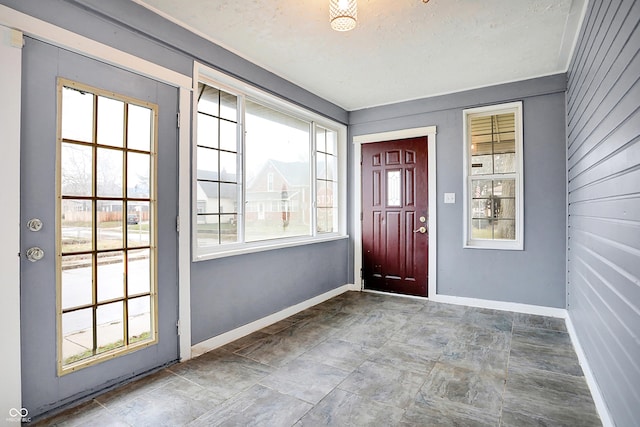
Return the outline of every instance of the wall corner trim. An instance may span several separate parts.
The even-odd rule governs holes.
[[[586,380],[588,386],[595,404],[597,412],[600,417],[603,427],[614,427],[615,425],[596,379],[591,369],[587,358],[581,345],[575,328],[571,319],[569,312],[565,320],[568,331]]]
[[[360,286],[353,284],[346,284],[332,290],[294,305],[245,325],[206,340],[196,344],[191,347],[191,356],[196,357],[220,347],[259,330],[293,315],[299,312],[328,300],[334,297],[349,291],[360,291]]]

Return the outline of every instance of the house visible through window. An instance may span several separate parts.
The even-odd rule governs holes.
[[[502,105],[465,110],[465,144],[466,196],[465,200],[466,224],[465,230],[467,247],[503,249],[522,249],[523,234],[522,225],[523,212],[522,187],[522,103],[511,103]]]
[[[340,222],[341,175],[339,169],[341,146],[340,141],[344,139],[344,127],[256,91],[234,90],[201,77],[197,92],[197,129],[196,133],[194,211],[196,217],[194,238],[196,259],[204,259],[235,251],[254,250],[261,247],[273,247],[273,241],[296,243],[341,233]]]

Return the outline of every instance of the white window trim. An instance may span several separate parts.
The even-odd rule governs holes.
[[[524,204],[523,129],[522,101],[508,103],[472,108],[463,110],[463,213],[464,230],[463,237],[463,247],[474,249],[524,250]],[[470,234],[471,226],[471,218],[469,214],[470,198],[470,193],[469,189],[470,181],[473,176],[469,174],[471,158],[469,151],[468,118],[472,115],[495,115],[510,112],[515,112],[516,164],[519,170],[514,174],[505,174],[506,178],[515,176],[516,182],[516,240],[504,240],[472,239]]]
[[[200,63],[194,61],[193,93],[197,94],[198,82],[204,82],[243,98],[250,98],[280,111],[314,123],[310,131],[315,133],[315,125],[338,131],[338,137],[338,218],[339,230],[332,233],[318,233],[313,226],[311,236],[303,236],[274,239],[256,242],[242,242],[235,244],[221,245],[211,252],[206,254],[198,255],[196,227],[192,225],[192,261],[201,261],[277,249],[344,239],[348,238],[346,232],[347,178],[347,152],[346,148],[347,130],[346,126],[280,98],[237,79]],[[193,141],[191,145],[193,166],[197,164],[196,150],[197,140],[197,97],[193,96]],[[197,224],[197,200],[192,195],[191,208],[191,224]],[[192,167],[192,194],[197,194],[196,167]],[[317,216],[315,198],[315,185],[313,185],[312,211],[315,225]],[[238,131],[243,137],[245,125],[241,116],[238,121]],[[242,185],[245,186],[245,171],[242,169]],[[309,161],[315,163],[315,150]],[[315,182],[315,171],[311,180]],[[316,166],[311,166],[314,171]]]

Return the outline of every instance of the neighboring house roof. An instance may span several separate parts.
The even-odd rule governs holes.
[[[221,185],[216,181],[220,180],[224,183],[235,183],[237,179],[236,174],[228,173],[224,170],[219,177],[217,172],[213,171],[198,170],[197,173],[198,181],[197,183],[208,199],[214,199],[219,197],[219,188],[221,188],[220,194],[220,198],[235,199],[237,194],[235,186],[229,185]]]
[[[310,180],[310,176],[309,163],[305,162],[285,162],[269,159],[262,167],[252,180],[248,183],[247,188],[249,191],[256,184],[258,179],[263,176],[264,170],[271,166],[279,173],[290,189],[296,187],[309,186]]]

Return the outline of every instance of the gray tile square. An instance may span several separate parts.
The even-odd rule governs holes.
[[[474,345],[462,340],[453,339],[449,341],[443,350],[439,361],[449,365],[465,368],[477,372],[489,372],[498,375],[506,376],[507,369],[509,358],[509,349],[502,351],[483,346]]]
[[[483,409],[489,414],[499,416],[505,384],[505,376],[476,371],[456,366],[449,365],[439,362],[434,366],[419,392],[427,399],[438,398]]]
[[[258,381],[273,372],[274,368],[229,352],[217,350],[217,351],[205,354],[188,362],[169,368],[178,376],[206,388],[222,400],[229,398],[242,391],[252,386]]]
[[[520,326],[525,326],[533,328],[537,328],[548,329],[563,332],[567,332],[565,319],[521,313],[516,313],[514,319],[514,324]]]
[[[396,425],[400,420],[404,412],[402,409],[382,404],[339,389],[335,389],[325,398],[302,418],[296,425],[296,427],[331,426],[375,427]]]
[[[513,423],[524,417],[535,419],[539,418],[550,422],[567,423],[575,422],[575,425],[592,425],[593,420],[598,419],[594,403],[584,377],[575,376],[542,370],[527,368],[510,368],[504,400],[504,408],[509,415],[505,415],[505,422]]]
[[[412,403],[416,394],[426,378],[426,374],[395,368],[389,366],[366,361],[337,387],[343,390],[357,394],[362,397],[399,408],[405,408]]]
[[[301,356],[311,360],[315,362],[322,363],[345,370],[352,371],[360,365],[371,356],[376,353],[377,349],[368,346],[364,344],[359,344],[334,338],[331,338],[319,344]]]
[[[247,426],[292,426],[311,409],[312,405],[290,396],[260,385],[256,385],[232,399],[202,415],[187,425],[192,426]]]
[[[510,368],[532,368],[562,373],[581,377],[583,373],[575,352],[565,347],[560,346],[556,347],[551,346],[526,343],[518,341],[513,341],[510,354]]]
[[[483,410],[472,406],[449,401],[435,397],[429,397],[420,392],[416,397],[415,401],[407,408],[398,426],[405,427],[425,426],[434,427],[494,427],[498,425],[499,417]]]
[[[131,425],[152,427],[159,426],[168,426],[185,425],[205,413],[212,407],[219,404],[223,401],[206,389],[185,379],[179,378],[177,380],[134,399],[121,402],[108,408],[109,412],[119,419]]]
[[[310,403],[315,404],[321,400],[349,375],[351,371],[344,370],[308,359],[302,356],[276,370],[276,371],[259,381],[259,384],[289,395]]]
[[[442,349],[416,346],[409,345],[401,342],[390,340],[374,354],[367,359],[372,362],[422,373],[429,373],[442,354]]]

